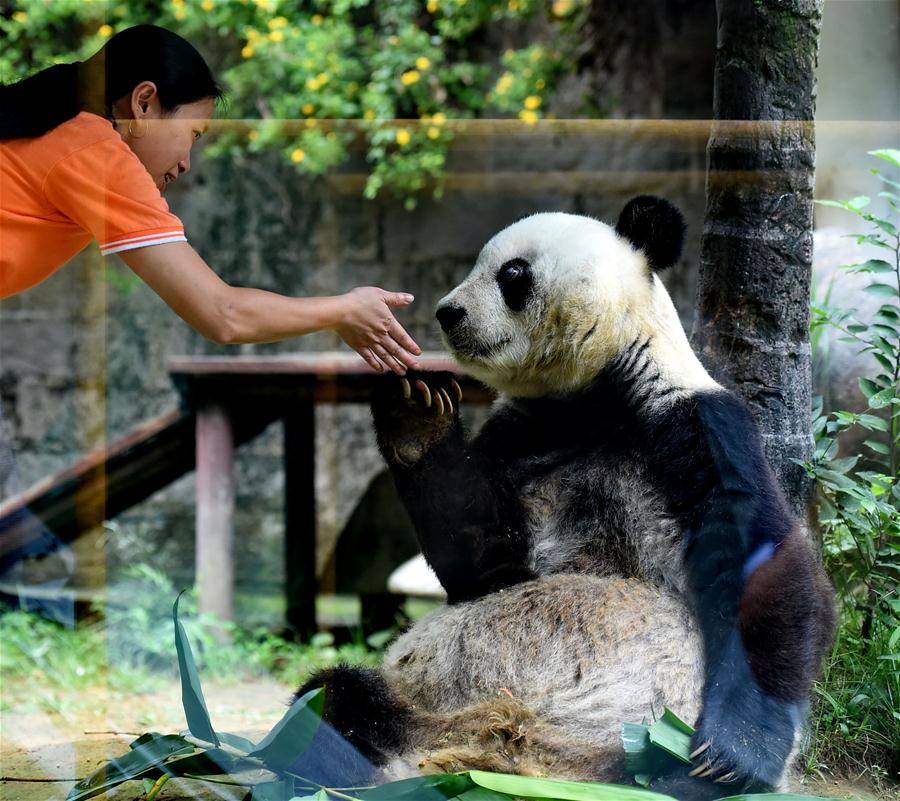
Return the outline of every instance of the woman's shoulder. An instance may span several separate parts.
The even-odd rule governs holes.
[[[83,111],[45,134],[41,139],[46,139],[45,144],[62,153],[71,152],[96,143],[110,142],[117,144],[123,142],[110,121],[98,115]]]

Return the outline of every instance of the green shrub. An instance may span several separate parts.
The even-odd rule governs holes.
[[[813,306],[813,335],[822,326],[832,326],[842,333],[841,340],[857,345],[861,352],[870,353],[880,368],[877,374],[859,379],[860,390],[867,400],[868,410],[858,414],[839,410],[823,416],[820,399],[814,408],[815,457],[807,466],[819,489],[819,520],[823,540],[825,564],[836,588],[840,604],[840,624],[836,643],[817,688],[818,699],[810,767],[868,772],[876,780],[900,768],[900,599],[897,591],[900,574],[900,374],[900,248],[896,216],[900,211],[900,185],[877,170],[872,170],[886,186],[880,196],[886,201],[894,221],[870,212],[870,198],[857,197],[847,201],[819,201],[849,211],[869,225],[869,232],[856,236],[857,242],[881,248],[885,257],[843,267],[848,271],[873,276],[865,291],[884,300],[873,320],[858,320],[855,310]],[[842,435],[858,426],[871,433],[863,453],[838,457]],[[900,168],[900,150],[879,150],[871,153]]]

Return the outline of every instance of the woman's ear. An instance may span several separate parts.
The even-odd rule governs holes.
[[[153,119],[161,116],[162,110],[156,85],[150,81],[142,81],[132,91],[130,97],[130,110],[134,119],[148,118]]]

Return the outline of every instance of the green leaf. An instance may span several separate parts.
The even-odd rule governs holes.
[[[680,719],[666,707],[663,715],[649,727],[649,738],[650,742],[683,762],[690,764],[691,738],[694,729]]]
[[[512,797],[505,793],[501,793],[481,787],[476,786],[454,797],[450,801],[512,801]]]
[[[364,801],[441,801],[455,798],[476,785],[466,772],[461,774],[436,774],[400,780],[362,791],[358,797]]]
[[[252,801],[289,801],[293,795],[293,789],[288,781],[284,780],[266,782],[253,786],[252,793],[250,797]]]
[[[853,266],[848,269],[852,272],[867,273],[893,273],[894,267],[886,261],[878,259],[879,260],[870,260]]]
[[[121,757],[116,758],[76,784],[66,797],[66,801],[81,801],[100,794],[127,781],[142,778],[148,774],[159,775],[160,767],[165,760],[175,755],[194,751],[196,747],[178,735],[159,735],[151,733],[134,742],[130,751]]]
[[[324,692],[321,687],[307,693],[295,701],[283,717],[249,755],[260,759],[269,767],[277,771],[285,769],[305,751],[319,726],[324,702]]]
[[[900,150],[887,148],[889,149],[879,149],[871,151],[868,151],[868,154],[887,161],[899,167],[900,167]]]
[[[887,421],[873,415],[863,414],[859,418],[859,422],[865,429],[872,430],[887,431],[889,426]]]
[[[474,771],[469,771],[469,775],[474,782],[480,786],[516,797],[526,797],[530,799],[554,799],[560,801],[674,801],[671,797],[646,790],[619,785],[569,781]]]
[[[220,742],[213,729],[203,695],[199,676],[188,639],[184,628],[178,618],[178,607],[183,592],[178,595],[173,606],[173,618],[175,630],[175,638],[182,692],[182,700],[188,728],[193,736],[218,746]]]
[[[898,297],[898,291],[896,287],[893,287],[887,284],[879,283],[873,283],[864,287],[864,291],[872,294],[890,297]]]
[[[866,398],[870,398],[878,392],[879,390],[878,386],[871,380],[866,378],[859,378],[859,384],[860,388]]]
[[[222,742],[248,754],[257,747],[252,741],[241,736],[226,732],[217,732],[218,737]]]
[[[872,450],[880,454],[885,455],[889,455],[890,451],[887,445],[883,443],[873,440],[865,440],[863,444],[867,446]]]

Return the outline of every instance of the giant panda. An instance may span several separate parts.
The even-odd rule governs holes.
[[[561,213],[536,213],[504,229],[484,246],[470,275],[438,303],[436,314],[447,347],[465,371],[498,391],[498,400],[477,435],[468,436],[459,418],[460,388],[448,373],[386,378],[371,401],[377,441],[416,529],[423,552],[447,592],[448,604],[415,624],[390,647],[380,670],[335,667],[313,676],[299,691],[325,686],[324,728],[308,761],[328,779],[401,776],[419,771],[481,768],[594,780],[623,780],[620,723],[651,718],[667,706],[695,725],[693,767],[682,777],[704,797],[779,787],[804,719],[811,683],[833,634],[832,591],[764,459],[759,433],[743,403],[713,380],[692,351],[658,273],[679,261],[684,231],[682,214],[665,200],[644,196],[628,202],[614,227],[587,217]]]

